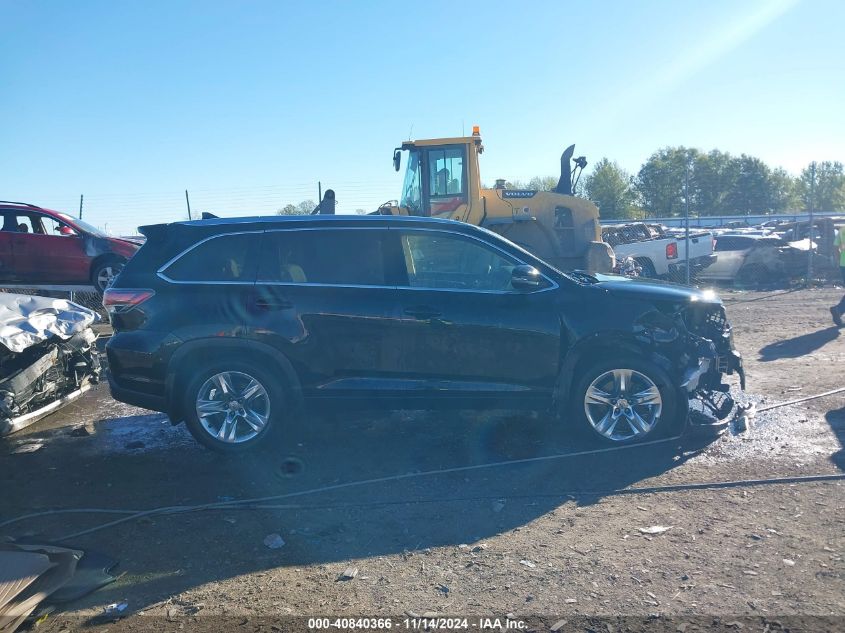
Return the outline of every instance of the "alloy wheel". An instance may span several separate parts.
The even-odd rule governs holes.
[[[602,374],[592,381],[586,391],[584,398],[584,408],[588,422],[597,433],[612,441],[621,442],[646,436],[654,429],[662,413],[663,401],[657,385],[647,375],[631,369],[613,369]]]
[[[196,399],[196,412],[202,428],[212,437],[218,441],[230,444],[239,444],[255,438],[268,424],[270,413],[270,399],[266,388],[255,378],[246,373],[234,371],[224,371],[216,374],[207,379],[199,389]]]
[[[98,270],[96,282],[99,289],[103,291],[110,287],[116,277],[122,269],[122,265],[114,264],[112,265],[106,265]]]

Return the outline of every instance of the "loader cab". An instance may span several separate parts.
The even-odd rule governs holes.
[[[410,215],[457,219],[463,219],[472,203],[472,199],[478,195],[477,188],[472,188],[473,177],[477,178],[477,151],[474,137],[405,142],[394,154],[394,166],[401,169],[401,154],[407,152],[405,163],[405,172],[399,205]],[[472,160],[476,160],[476,168],[472,168],[470,164]]]

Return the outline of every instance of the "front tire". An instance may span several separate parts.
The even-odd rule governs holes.
[[[580,430],[590,437],[607,444],[618,445],[650,441],[666,435],[677,427],[683,407],[679,407],[677,391],[664,371],[652,363],[632,356],[621,356],[595,362],[587,367],[577,385],[572,398],[573,413]]]
[[[108,259],[99,263],[92,269],[91,280],[97,292],[102,295],[107,288],[112,284],[114,280],[124,267],[125,262],[117,259]]]
[[[211,450],[225,454],[238,454],[269,444],[271,439],[279,435],[285,416],[284,388],[277,378],[256,364],[237,360],[219,362],[197,373],[186,389],[183,405],[187,427],[196,440]]]

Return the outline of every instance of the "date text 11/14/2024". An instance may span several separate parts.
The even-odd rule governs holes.
[[[389,630],[395,628],[399,629],[427,631],[434,630],[481,630],[511,630],[518,631],[526,629],[526,622],[509,617],[481,617],[477,618],[457,617],[405,617],[400,618],[370,618],[366,617],[318,618],[309,618],[307,625],[309,630]]]

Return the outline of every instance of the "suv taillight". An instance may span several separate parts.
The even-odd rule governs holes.
[[[677,243],[673,242],[666,245],[666,259],[676,259],[678,256],[678,248]]]
[[[136,307],[156,294],[152,289],[118,289],[110,288],[105,291],[103,295],[103,305],[109,313],[122,313]]]

